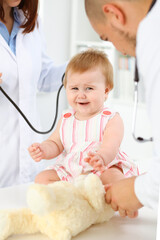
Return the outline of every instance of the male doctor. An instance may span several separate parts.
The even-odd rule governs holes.
[[[119,51],[121,51],[124,55],[127,54],[132,56],[136,56],[137,60],[138,70],[140,79],[144,79],[145,89],[145,93],[148,115],[151,124],[154,149],[153,152],[153,158],[151,162],[150,168],[147,173],[139,176],[126,179],[113,184],[110,186],[106,187],[106,199],[107,203],[111,203],[113,209],[116,211],[118,210],[121,216],[135,217],[136,211],[143,206],[146,206],[152,208],[157,208],[158,204],[158,197],[160,178],[160,92],[159,94],[160,88],[160,0],[150,0],[85,0],[85,4],[86,12],[91,24],[102,40],[111,41]]]

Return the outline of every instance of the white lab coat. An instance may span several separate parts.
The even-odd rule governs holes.
[[[18,105],[26,115],[33,125],[36,128],[40,129],[37,112],[36,103],[36,97],[37,89],[41,91],[49,91],[56,90],[61,83],[61,77],[65,70],[65,65],[58,67],[54,66],[52,61],[46,56],[43,38],[41,31],[41,24],[39,21],[39,26],[32,32],[28,34],[22,34],[22,29],[19,30],[16,42],[16,57],[13,53],[1,35],[0,36],[0,71],[3,75],[3,81],[2,86],[4,89]],[[33,132],[7,99],[0,93],[0,187],[33,181],[36,174],[43,169],[43,162],[35,163],[29,156],[27,148],[34,142],[38,142],[42,140],[40,135]]]
[[[148,207],[158,209],[158,203],[160,179],[160,1],[157,1],[151,10],[139,25],[137,39],[137,47],[136,51],[138,67],[139,71],[140,78],[144,81],[145,90],[146,94],[146,103],[148,114],[150,121],[152,130],[153,144],[153,158],[150,163],[150,166],[146,174],[144,174],[137,178],[135,182],[135,192],[138,198],[143,205]]]

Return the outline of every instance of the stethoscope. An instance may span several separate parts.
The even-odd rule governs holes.
[[[147,139],[142,137],[136,137],[136,133],[135,135],[136,129],[136,119],[137,115],[138,101],[138,89],[139,77],[137,65],[137,61],[135,61],[135,69],[134,84],[134,104],[133,113],[132,128],[132,135],[135,141],[140,142],[142,143],[147,142],[153,141],[153,138],[152,137]]]
[[[35,132],[39,134],[47,134],[52,131],[56,123],[57,118],[58,114],[58,112],[59,98],[61,90],[63,87],[63,81],[65,74],[65,72],[62,76],[62,83],[58,90],[56,98],[56,109],[55,116],[53,122],[53,123],[50,129],[46,131],[40,131],[38,130],[34,127],[33,126],[22,111],[17,105],[9,96],[4,90],[1,86],[0,89],[0,90],[5,96],[12,104],[16,109],[19,113],[24,119],[31,129]]]

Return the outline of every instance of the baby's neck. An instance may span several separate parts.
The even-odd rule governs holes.
[[[80,114],[76,112],[74,113],[74,117],[78,120],[82,121],[90,119],[94,117],[103,111],[101,110],[99,111],[98,111],[94,113],[89,115],[81,114]]]

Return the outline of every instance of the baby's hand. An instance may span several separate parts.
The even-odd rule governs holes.
[[[30,155],[35,162],[38,162],[45,158],[45,155],[44,150],[42,146],[43,145],[39,143],[35,143],[31,145],[28,149]]]
[[[2,82],[2,78],[1,80],[2,74],[1,72],[0,75],[0,85]]]
[[[84,159],[84,161],[89,163],[95,170],[99,171],[103,171],[105,170],[105,166],[104,162],[102,158],[99,154],[93,152],[89,152],[88,155],[88,157]]]

